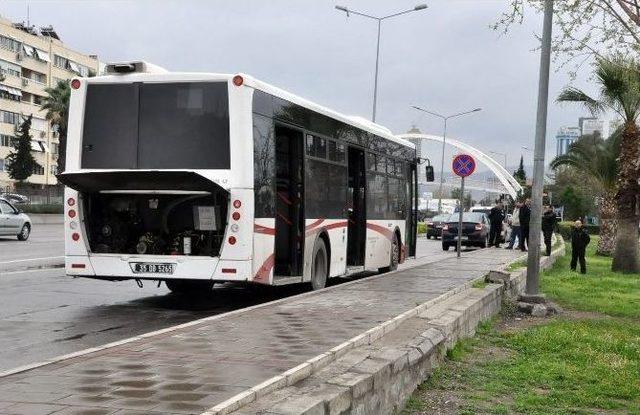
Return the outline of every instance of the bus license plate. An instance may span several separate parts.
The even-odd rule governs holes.
[[[139,273],[162,274],[173,274],[175,270],[175,264],[169,263],[151,263],[137,262],[135,263],[130,263],[131,268],[134,273]]]

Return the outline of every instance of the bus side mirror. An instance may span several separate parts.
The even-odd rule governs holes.
[[[429,182],[434,182],[434,170],[433,166],[429,165],[425,166],[426,181]]]

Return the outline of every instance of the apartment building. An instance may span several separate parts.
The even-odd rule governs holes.
[[[68,80],[74,77],[85,77],[98,73],[100,64],[96,56],[83,54],[73,50],[64,45],[52,27],[43,27],[38,29],[10,21],[0,17],[0,72],[4,80],[0,80],[0,190],[12,186],[12,181],[7,174],[5,159],[12,150],[11,141],[15,134],[16,126],[20,124],[23,116],[32,115],[32,149],[37,165],[27,182],[38,185],[51,185],[56,184],[58,145],[57,134],[45,119],[46,112],[42,110],[41,106],[46,95],[45,88],[55,86],[59,80]]]

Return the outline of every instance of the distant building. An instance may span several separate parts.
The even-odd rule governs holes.
[[[85,55],[70,49],[63,44],[52,27],[43,27],[37,30],[32,26],[12,22],[0,16],[0,72],[5,80],[0,80],[0,190],[13,184],[7,173],[5,159],[12,150],[11,143],[16,128],[22,121],[23,116],[32,115],[32,149],[37,165],[27,182],[32,184],[43,185],[56,184],[58,145],[58,137],[45,117],[46,113],[40,108],[46,95],[45,88],[55,86],[60,79],[65,81],[75,77],[84,77],[97,74],[101,66],[96,56]]]
[[[566,154],[571,144],[577,140],[581,135],[581,129],[578,127],[561,127],[556,135],[557,147],[556,152],[556,156],[558,156]]]
[[[599,119],[594,117],[580,117],[579,122],[580,136],[592,135],[598,133],[602,137],[604,137],[604,128],[605,124],[604,120]]]

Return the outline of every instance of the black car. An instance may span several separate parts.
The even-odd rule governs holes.
[[[461,242],[461,246],[469,246],[485,248],[488,246],[489,230],[490,222],[485,213],[479,212],[463,212],[463,222]],[[444,224],[442,228],[442,247],[446,252],[452,245],[455,249],[457,245],[459,214],[457,213],[449,216],[448,220]]]
[[[436,239],[442,235],[442,227],[448,219],[450,215],[448,214],[444,214],[442,215],[438,215],[426,220],[426,227],[427,225],[426,235],[429,240],[432,236]]]

